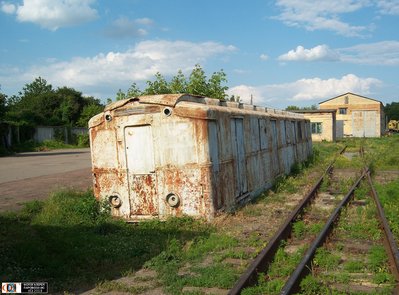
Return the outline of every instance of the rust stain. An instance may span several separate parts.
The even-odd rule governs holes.
[[[104,198],[113,193],[119,194],[127,206],[113,211],[114,215],[127,216],[133,219],[187,215],[200,216],[211,219],[218,210],[235,206],[241,196],[236,197],[236,185],[244,176],[246,180],[246,190],[240,193],[251,193],[267,186],[282,172],[295,162],[295,157],[291,151],[295,152],[298,161],[304,161],[310,153],[310,133],[305,131],[295,144],[289,137],[295,132],[295,127],[301,125],[301,130],[305,130],[305,124],[310,124],[302,116],[281,111],[229,103],[222,103],[212,99],[187,95],[157,95],[140,97],[119,102],[107,107],[101,123],[90,128],[90,141],[98,146],[92,147],[93,181],[93,188],[96,199]],[[232,131],[232,121],[238,118],[242,123],[242,143],[236,138],[237,134]],[[170,192],[180,197],[180,206],[174,207],[167,204],[166,196]],[[134,132],[148,132],[137,137],[132,136],[127,145],[125,129]],[[243,157],[240,161],[234,154],[237,144],[242,144]],[[277,144],[273,146],[273,134],[270,118],[276,121],[276,138]],[[299,124],[280,124],[281,120],[299,122]],[[147,140],[151,140],[154,149],[149,149]],[[287,130],[280,130],[281,126],[289,126]],[[261,135],[266,143],[261,147]],[[141,126],[150,126],[150,128],[137,129]],[[246,175],[237,175],[237,170]],[[102,119],[96,116],[98,123]],[[243,165],[239,170],[236,165]],[[260,126],[259,119],[264,121]],[[141,147],[140,140],[144,140]]]

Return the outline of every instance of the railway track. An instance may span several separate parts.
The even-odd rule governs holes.
[[[376,192],[373,186],[368,168],[363,168],[357,178],[345,192],[341,191],[337,192],[337,178],[333,176],[333,168],[336,157],[310,191],[298,205],[266,246],[253,261],[228,294],[293,294],[303,292],[309,294],[321,294],[320,283],[324,287],[323,292],[357,292],[370,293],[399,292],[398,286],[399,278],[399,260],[398,247],[389,228]],[[363,260],[366,255],[381,255],[382,248],[383,254],[387,253],[390,277],[382,277],[378,280],[369,279],[369,268]],[[351,238],[351,234],[357,230],[351,231],[350,224],[356,224],[356,219],[353,214],[369,218],[365,220],[358,219],[357,223],[361,225],[366,224],[365,229],[374,230],[370,233],[363,233],[359,239]],[[343,265],[346,260],[352,268],[350,274],[345,278],[340,278],[340,269],[338,265]],[[382,269],[381,273],[386,274],[384,256],[374,266]],[[365,148],[361,147],[358,154],[363,157]],[[322,193],[329,190],[333,191],[333,195]],[[370,214],[376,213],[377,219],[373,219]],[[359,279],[353,279],[351,274],[356,274]],[[370,225],[366,223],[371,220],[376,221]],[[350,255],[344,256],[343,251],[347,251]],[[372,196],[373,204],[367,194]],[[340,154],[345,152],[345,147]]]

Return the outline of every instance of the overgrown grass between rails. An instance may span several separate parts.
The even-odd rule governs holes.
[[[221,256],[220,252],[227,251],[226,258],[231,253],[232,249],[238,245],[238,241],[234,238],[220,233],[214,232],[207,236],[197,237],[184,245],[176,239],[172,239],[165,250],[159,255],[153,258],[144,265],[151,269],[156,270],[162,283],[170,294],[181,294],[182,290],[184,286],[208,287],[231,288],[238,277],[235,269],[227,266],[221,262]],[[205,257],[213,252],[215,259],[208,265],[203,265],[200,263]],[[183,267],[189,263],[189,272],[185,274],[178,273]]]
[[[203,222],[186,217],[178,219],[173,217],[165,222],[151,221],[133,225],[109,217],[107,206],[98,203],[90,192],[61,191],[51,196],[49,200],[43,202],[35,201],[27,204],[21,212],[0,214],[0,259],[2,263],[0,270],[0,281],[49,281],[50,292],[83,290],[92,287],[101,282],[141,268],[146,262],[156,257],[175,244],[182,246],[195,238],[197,245],[201,239],[206,240],[214,229]],[[198,247],[196,251],[209,251],[206,246]],[[163,258],[167,261],[174,258],[165,254]],[[191,252],[193,257],[200,256],[194,250]]]
[[[399,218],[398,220],[399,212],[399,179],[396,180],[384,185],[376,184],[375,185],[377,191],[381,202],[383,206],[384,212],[389,222],[390,227],[392,232],[396,239],[397,243],[399,243]]]

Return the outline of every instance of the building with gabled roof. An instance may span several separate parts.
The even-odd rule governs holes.
[[[347,137],[379,137],[384,134],[385,128],[385,122],[384,107],[382,102],[375,99],[348,92],[347,93],[337,96],[319,103],[319,110],[330,109],[336,109],[336,138]]]

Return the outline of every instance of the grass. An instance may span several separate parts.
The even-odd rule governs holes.
[[[36,201],[26,204],[22,212],[0,214],[0,258],[2,262],[0,277],[1,281],[49,281],[50,292],[75,292],[96,286],[99,292],[112,291],[138,293],[144,289],[131,287],[111,280],[125,274],[131,274],[144,266],[156,271],[158,283],[170,294],[181,294],[185,286],[231,288],[245,266],[235,266],[224,262],[226,258],[246,260],[255,256],[244,251],[243,246],[260,249],[268,242],[255,231],[249,234],[242,240],[201,221],[186,217],[169,219],[165,222],[149,221],[138,224],[128,224],[108,216],[109,209],[106,205],[97,203],[90,192],[63,191],[53,195],[49,200],[42,202]],[[283,177],[276,182],[273,193],[266,193],[257,201],[266,204],[283,204],[290,193],[301,193],[313,183],[313,178],[319,177],[338,151],[342,149],[344,143],[315,143],[312,161],[302,165],[295,165],[290,176]],[[259,285],[244,290],[242,294],[279,294],[286,278],[296,266],[305,251],[301,248],[291,254],[286,253],[282,244],[268,274],[261,276]],[[339,225],[343,233],[355,239],[370,235],[377,241],[380,237],[373,221],[375,212],[366,205],[355,210],[361,221],[357,224],[348,219]],[[368,261],[364,263],[354,260],[344,265],[342,272],[336,275],[335,282],[349,283],[351,273],[363,269],[378,269],[373,273],[375,282],[390,282],[391,278],[379,260],[378,251],[368,254]],[[370,148],[366,148],[368,160],[375,160],[375,169],[394,168],[392,156],[398,154],[387,149],[386,144],[391,148],[396,148],[398,138],[365,141]],[[399,195],[399,180],[377,188],[395,235],[399,238]],[[306,234],[316,234],[322,227],[322,223],[310,224],[303,223],[294,224],[298,238]],[[328,250],[317,258],[319,267],[335,268],[337,262],[336,253]],[[241,209],[244,216],[253,217],[261,216],[264,212],[254,202]],[[304,283],[309,294],[326,291],[323,281],[317,288],[313,279],[305,279]],[[360,199],[368,199],[366,189],[361,188],[356,197]],[[350,185],[352,180],[347,180],[337,185],[343,189]],[[354,152],[358,141],[347,141]],[[378,153],[386,153],[378,159]],[[332,294],[340,294],[332,290]]]
[[[17,213],[0,214],[0,257],[2,264],[0,271],[0,281],[49,281],[50,292],[69,291],[73,288],[82,290],[93,287],[100,282],[118,277],[123,273],[139,269],[148,261],[158,256],[165,261],[178,261],[175,256],[161,253],[175,253],[168,250],[180,246],[196,237],[205,238],[210,235],[213,228],[200,221],[196,221],[190,218],[172,218],[165,222],[153,221],[132,225],[109,217],[108,208],[96,202],[91,192],[83,192],[63,191],[55,194],[47,201],[42,202],[36,201],[27,204],[21,212]],[[201,251],[207,249],[203,247]]]
[[[383,185],[377,184],[375,186],[384,209],[385,214],[389,222],[390,227],[392,232],[395,237],[397,242],[399,243],[399,218],[398,220],[399,212],[399,178],[389,183]]]
[[[62,141],[56,140],[46,140],[40,143],[34,142],[33,140],[18,144],[13,145],[9,151],[0,146],[0,156],[6,156],[14,153],[29,152],[47,151],[57,149],[65,149],[78,148],[89,147],[89,144],[85,137],[81,136],[77,139],[77,144],[66,144]]]

